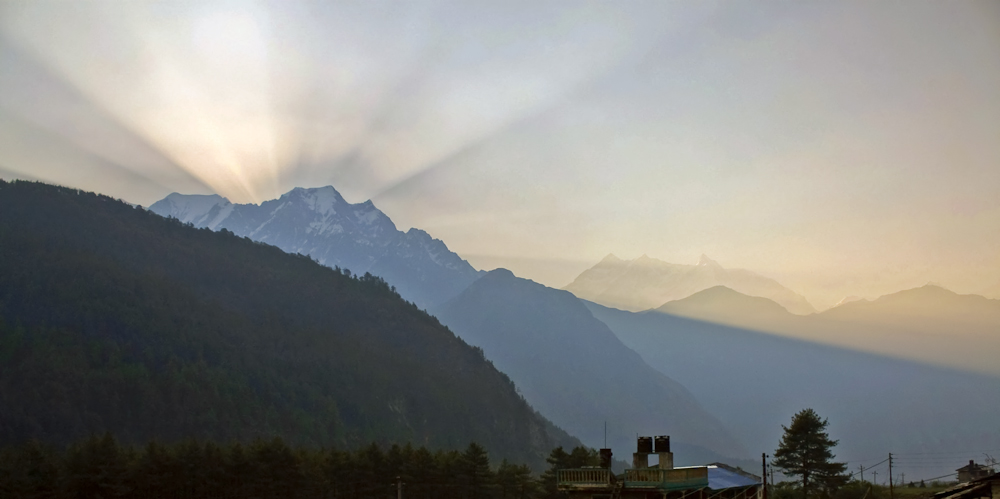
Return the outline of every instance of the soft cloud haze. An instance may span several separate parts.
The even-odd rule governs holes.
[[[351,202],[372,198],[399,226],[424,228],[480,267],[506,266],[522,276],[560,287],[609,253],[693,264],[703,252],[727,267],[753,269],[807,296],[820,309],[848,295],[874,296],[934,281],[959,292],[978,292],[1000,281],[1000,6],[995,2],[664,3],[270,2],[29,2],[0,3],[0,177],[37,179],[95,190],[147,205],[171,192],[218,193],[238,202],[261,202],[297,186],[335,185]]]

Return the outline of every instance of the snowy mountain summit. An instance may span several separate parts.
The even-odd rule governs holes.
[[[160,215],[214,230],[225,229],[254,240],[276,246],[287,252],[305,254],[330,267],[338,266],[357,274],[368,272],[381,277],[394,286],[403,297],[425,307],[440,304],[458,294],[480,275],[470,264],[448,249],[443,242],[418,229],[399,231],[393,222],[370,201],[354,204],[347,202],[335,188],[328,186],[320,188],[295,188],[276,199],[259,204],[234,204],[219,195],[185,195],[173,193],[150,206],[150,210]]]
[[[580,274],[573,282],[564,288],[580,298],[606,306],[632,311],[640,311],[660,307],[669,302],[682,299],[716,286],[724,286],[741,294],[773,300],[793,314],[804,315],[816,312],[806,298],[783,286],[774,280],[743,269],[727,269],[703,253],[696,265],[676,264],[662,261],[643,255],[635,260],[623,260],[612,254],[607,256],[596,265]]]

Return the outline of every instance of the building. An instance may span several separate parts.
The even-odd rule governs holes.
[[[1000,473],[994,473],[962,483],[938,493],[934,495],[934,499],[1000,499]],[[970,466],[975,463],[970,462]]]
[[[601,449],[601,467],[557,470],[557,489],[566,492],[571,499],[765,499],[761,478],[719,463],[704,466],[674,467],[668,436],[658,436],[655,440],[650,437],[638,437],[637,442],[637,452],[633,454],[633,467],[625,470],[621,475],[615,475],[611,470],[611,449]],[[649,466],[649,456],[655,454],[658,458],[658,465]]]
[[[989,467],[982,465],[976,464],[974,460],[970,460],[968,465],[965,466],[956,470],[958,473],[958,481],[961,483],[973,481],[987,476],[993,474],[993,470]]]

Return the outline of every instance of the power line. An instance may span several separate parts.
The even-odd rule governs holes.
[[[956,471],[955,473],[951,473],[949,474],[931,478],[921,479],[921,481],[931,481],[939,479],[957,475],[958,474]]]
[[[903,456],[907,457],[930,456],[957,456],[975,454],[980,454],[992,452],[1000,452],[1000,449],[992,449],[994,450],[964,451],[934,452],[920,452],[912,453],[896,454],[894,458]]]

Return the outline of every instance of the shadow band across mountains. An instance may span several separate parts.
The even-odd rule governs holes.
[[[572,294],[517,277],[504,268],[487,273],[454,299],[431,311],[467,342],[481,347],[498,368],[510,376],[526,400],[555,423],[594,448],[603,445],[605,421],[607,425],[607,443],[620,459],[628,460],[635,444],[635,434],[670,434],[674,436],[677,464],[683,465],[725,460],[734,464],[746,464],[732,459],[751,455],[724,425],[702,407],[685,387],[649,366],[638,354],[627,347]]]
[[[912,361],[902,360],[650,311],[634,313],[585,302],[595,317],[609,326],[625,345],[639,353],[648,364],[685,386],[711,412],[753,448],[774,449],[782,433],[781,427],[796,411],[808,406],[830,420],[831,437],[841,440],[836,452],[841,460],[856,461],[896,453],[898,470],[915,479],[949,474],[965,460],[983,457],[969,452],[1000,449],[1000,378],[931,366]]]

